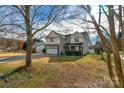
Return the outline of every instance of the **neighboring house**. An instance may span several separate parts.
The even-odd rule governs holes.
[[[22,33],[21,31],[14,32],[10,31],[5,30],[7,29],[2,30],[4,29],[0,29],[0,51],[18,51],[22,50],[24,43],[24,41],[26,37],[26,33]]]
[[[96,42],[96,44],[94,46],[95,53],[100,54],[100,52],[103,52],[103,46],[101,42]]]
[[[38,42],[34,42],[33,47],[34,52],[38,53],[42,53],[43,51],[44,48],[45,50],[45,46],[43,41],[36,41]]]
[[[89,53],[94,54],[95,52],[94,46],[90,46],[89,49]]]
[[[4,38],[0,38],[0,50],[7,51],[17,51],[22,49],[23,47],[24,41],[22,40],[8,39]]]
[[[46,37],[46,50],[48,54],[65,54],[70,51],[78,51],[82,54],[85,54],[89,52],[89,40],[88,33],[86,32],[80,32],[82,33],[76,32],[72,34],[64,35],[58,33],[54,31],[51,31]]]

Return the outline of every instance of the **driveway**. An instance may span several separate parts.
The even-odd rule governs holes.
[[[26,56],[25,58],[25,55],[21,55],[23,56],[17,56],[4,58],[0,58],[0,63],[11,62],[22,60],[25,60]],[[54,55],[44,54],[38,53],[36,54],[32,54],[32,58],[39,58],[43,57],[56,56]]]

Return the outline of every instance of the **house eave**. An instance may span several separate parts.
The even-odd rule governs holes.
[[[74,45],[83,45],[83,43],[67,43],[63,46]]]

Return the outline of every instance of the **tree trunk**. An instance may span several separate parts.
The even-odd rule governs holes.
[[[31,36],[32,38],[31,34],[28,34],[27,37],[27,45],[26,49],[27,47],[26,52],[26,66],[31,66],[32,64],[32,40]]]
[[[124,87],[124,78],[122,68],[121,61],[118,48],[117,43],[115,32],[114,16],[113,6],[109,5],[111,6],[108,6],[108,7],[109,16],[108,14],[109,27],[110,32],[112,43],[113,48],[112,46],[115,61],[115,68],[117,76],[117,78],[119,82],[120,87]]]
[[[26,5],[25,6],[25,19],[26,29],[27,37],[27,41],[26,54],[26,66],[31,66],[32,64],[32,33],[30,25],[30,6]]]
[[[104,51],[100,49],[100,51],[101,59],[104,60],[103,52]]]
[[[121,30],[122,42],[122,48],[124,54],[124,20],[123,22],[124,18],[124,5],[122,9],[122,5],[121,7],[123,12],[122,16],[123,14],[123,18],[121,17],[122,24],[121,25]]]
[[[124,54],[124,22],[122,22],[121,29],[122,42],[122,50]]]
[[[107,64],[110,77],[114,85],[114,87],[118,88],[119,86],[116,80],[116,78],[113,71],[112,63],[111,56],[111,52],[109,50],[107,53]]]
[[[108,66],[110,76],[113,82],[115,87],[124,87],[124,78],[122,70],[121,61],[118,48],[117,43],[115,32],[114,19],[114,17],[113,6],[108,6],[109,14],[110,15],[107,15],[108,20],[109,22],[109,26],[110,32],[111,36],[110,34],[111,40],[112,41],[111,44],[103,34],[93,15],[91,15],[90,10],[90,9],[88,10],[86,9],[91,18],[93,23],[100,38],[103,46],[104,46],[105,51],[107,52]],[[112,48],[112,50],[114,55],[115,65],[115,70],[116,74],[114,74],[112,67],[111,59],[111,55],[110,52]],[[117,75],[117,80],[116,78]]]
[[[120,4],[119,7],[119,24],[117,37],[118,42],[117,40],[118,44],[119,51],[120,50],[122,50],[122,44],[121,40],[122,42],[121,31],[122,19],[122,8]]]

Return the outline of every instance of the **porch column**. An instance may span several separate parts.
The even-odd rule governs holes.
[[[81,51],[81,46],[79,44],[79,51]]]
[[[83,55],[83,45],[81,45],[81,51]]]
[[[68,49],[69,47],[69,51],[71,51],[71,46],[69,44]]]

